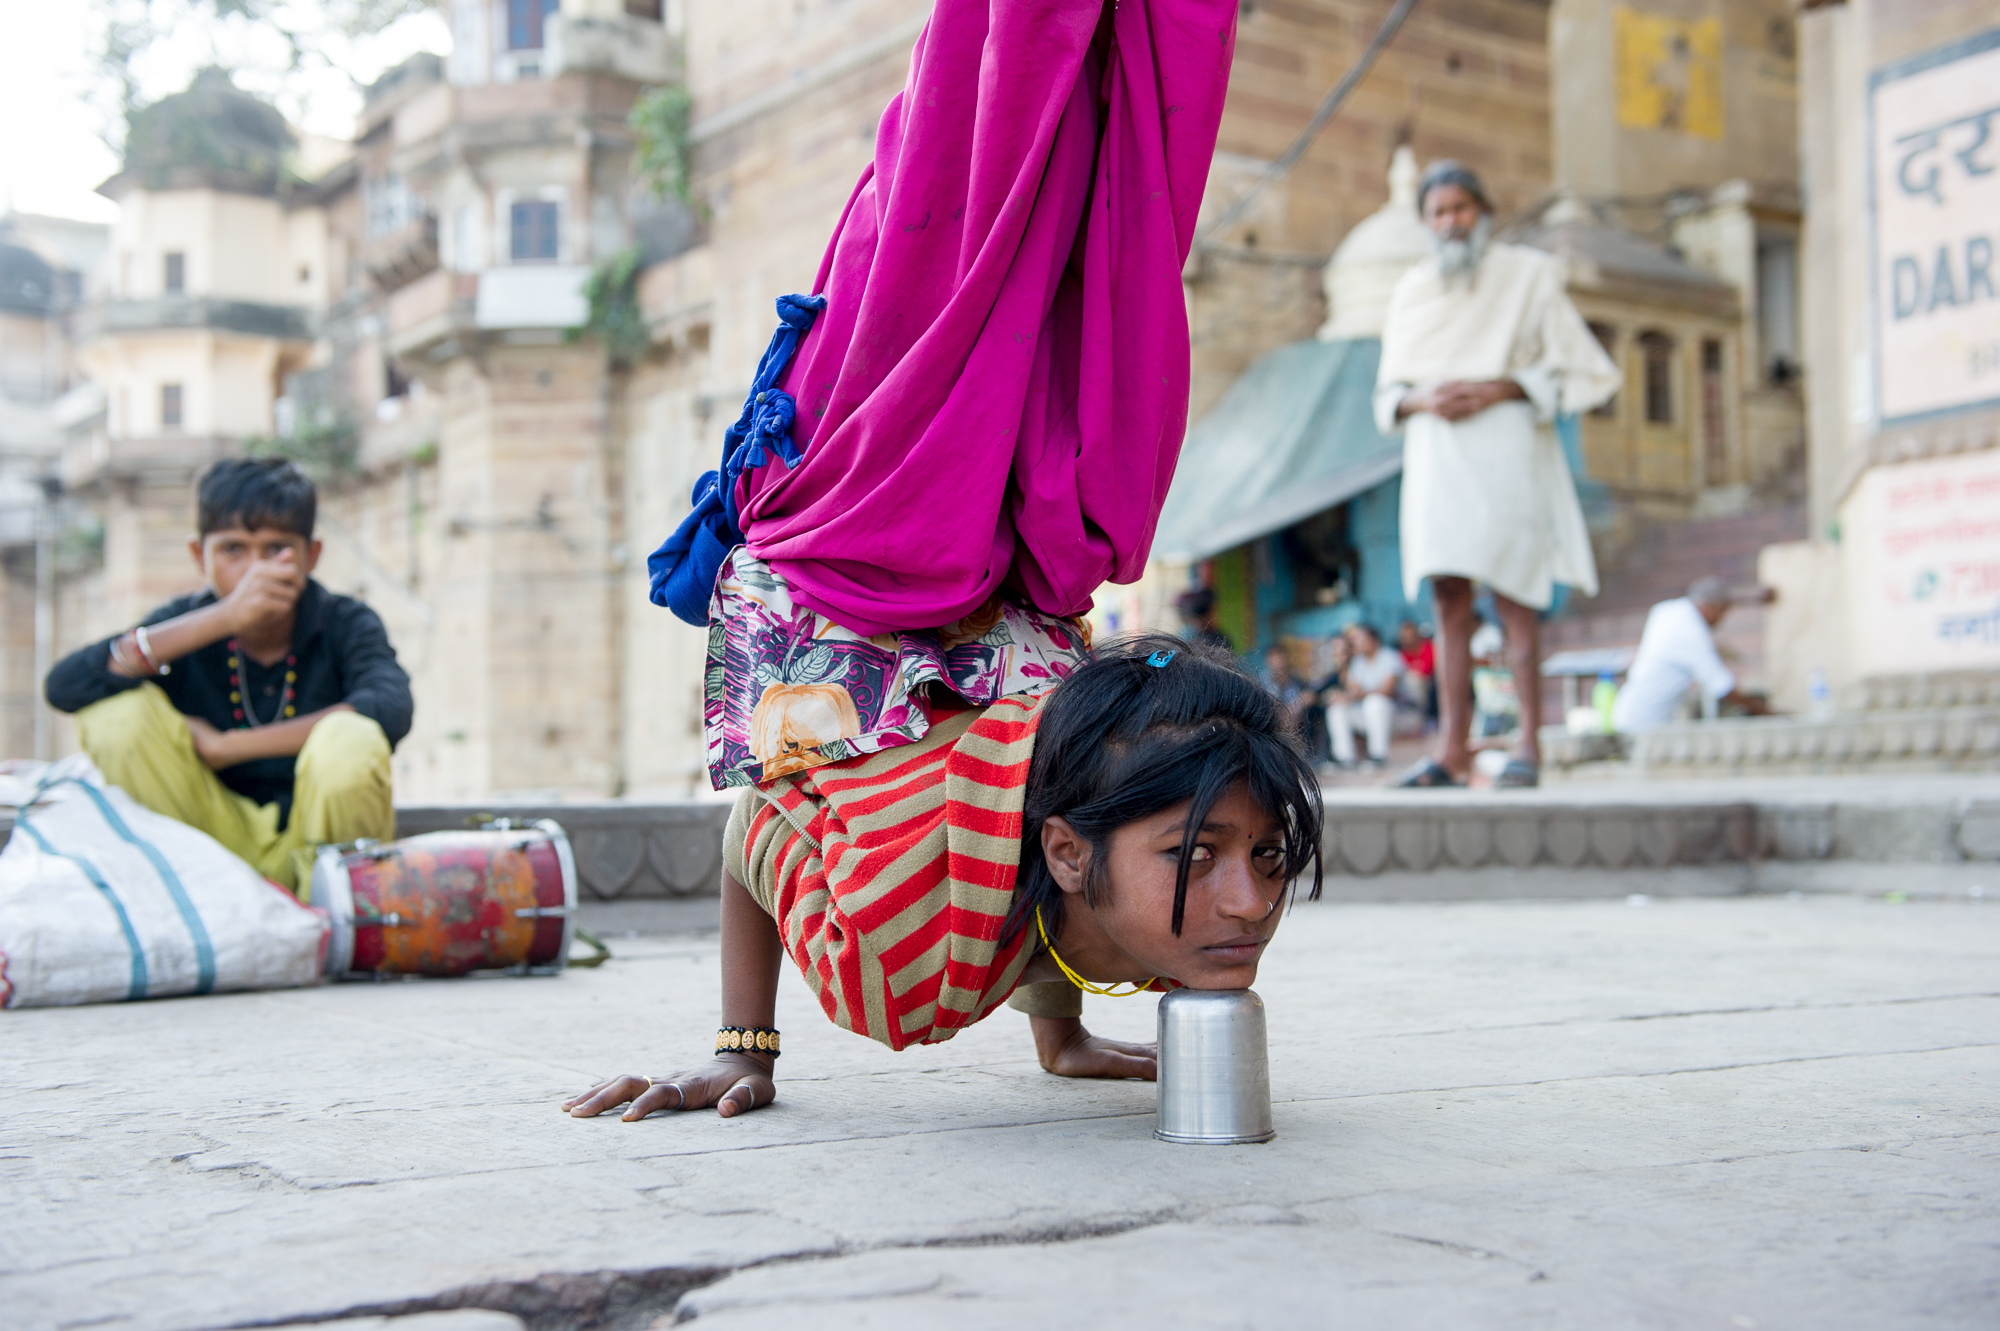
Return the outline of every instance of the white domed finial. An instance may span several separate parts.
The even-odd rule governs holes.
[[[1323,341],[1380,337],[1391,291],[1402,274],[1430,253],[1430,238],[1416,211],[1416,190],[1420,174],[1416,156],[1406,144],[1395,149],[1388,171],[1390,197],[1387,204],[1351,228],[1324,269],[1322,279],[1330,315],[1316,336]]]
[[[1416,210],[1416,189],[1420,176],[1420,171],[1414,154],[1408,144],[1397,146],[1393,155],[1388,174],[1390,189],[1390,207],[1399,207],[1413,214]]]

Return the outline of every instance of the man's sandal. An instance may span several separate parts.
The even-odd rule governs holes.
[[[1425,758],[1407,772],[1394,783],[1397,788],[1451,788],[1464,785],[1452,777],[1449,771],[1434,759]]]
[[[1519,758],[1509,760],[1494,781],[1495,788],[1533,788],[1539,785],[1539,767],[1537,763]]]

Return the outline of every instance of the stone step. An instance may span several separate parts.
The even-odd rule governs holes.
[[[1845,712],[1822,718],[1787,716],[1680,722],[1634,737],[1571,736],[1550,725],[1542,731],[1545,781],[1559,783],[1730,777],[1842,776],[2000,771],[2000,705],[1965,706]]]
[[[2000,777],[1918,777],[1883,781],[1845,778],[1564,784],[1529,790],[1419,790],[1343,788],[1326,792],[1328,870],[1335,875],[1425,874],[1472,871],[1634,871],[1790,862],[1857,861],[1876,864],[1975,865],[2000,860]]]

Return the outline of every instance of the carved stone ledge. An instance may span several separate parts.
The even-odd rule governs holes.
[[[725,802],[606,802],[551,804],[491,802],[398,807],[398,836],[463,828],[495,815],[525,822],[548,817],[561,824],[570,840],[584,896],[596,900],[640,899],[714,894],[720,887],[721,837],[731,806]]]

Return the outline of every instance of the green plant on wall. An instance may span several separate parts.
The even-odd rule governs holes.
[[[359,475],[358,434],[352,421],[323,408],[310,420],[300,422],[291,434],[272,437],[251,436],[243,440],[244,451],[251,455],[276,455],[292,459],[319,481],[333,481]]]
[[[690,96],[684,85],[670,84],[650,88],[639,97],[627,119],[636,136],[633,170],[636,177],[658,199],[674,198],[692,207],[691,185]]]
[[[566,340],[574,342],[587,335],[597,337],[614,367],[628,367],[643,358],[650,345],[650,334],[639,306],[636,288],[642,253],[634,246],[596,264],[584,286],[589,314],[584,325],[566,330]]]

